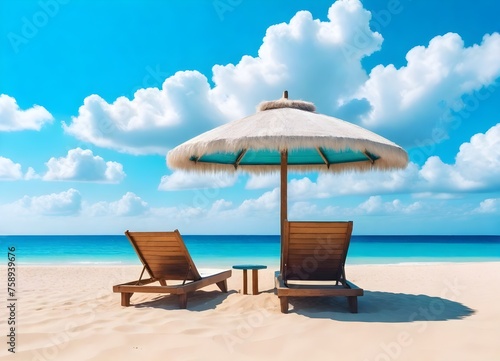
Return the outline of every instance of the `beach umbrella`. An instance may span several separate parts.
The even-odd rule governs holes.
[[[267,101],[260,104],[256,113],[241,119],[227,123],[197,136],[181,144],[167,153],[167,164],[170,168],[210,173],[222,171],[227,172],[243,171],[260,174],[268,172],[280,172],[281,234],[283,234],[283,224],[287,216],[287,170],[300,171],[340,172],[351,170],[361,171],[398,169],[405,168],[408,162],[407,153],[398,145],[364,128],[337,118],[317,113],[314,104],[306,101],[288,99],[288,93],[286,90],[280,100]]]

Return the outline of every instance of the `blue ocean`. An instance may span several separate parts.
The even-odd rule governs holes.
[[[347,264],[384,264],[426,262],[439,262],[500,261],[500,236],[357,236],[352,236],[348,255]],[[15,252],[17,264],[34,265],[140,265],[140,262],[128,240],[124,235],[53,235],[42,236],[0,236],[0,243],[6,255],[8,247],[15,247]],[[280,249],[280,237],[276,235],[265,236],[259,235],[225,235],[221,236],[205,235],[183,235],[184,240],[196,264],[200,267],[229,267],[234,264],[245,263],[260,263],[272,266],[279,265]]]

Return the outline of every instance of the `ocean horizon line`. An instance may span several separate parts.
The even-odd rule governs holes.
[[[352,237],[500,237],[500,234],[359,234],[353,233]],[[87,233],[49,234],[31,234],[27,233],[25,234],[0,234],[0,238],[4,237],[31,236],[43,237],[58,236],[94,236],[98,237],[115,236],[125,236],[125,233]],[[227,237],[246,236],[280,237],[280,234],[199,234],[183,233],[182,236],[229,236]],[[164,232],[162,231],[143,231],[146,232]]]
[[[391,264],[404,262],[479,261],[500,261],[500,236],[480,236],[472,235],[450,236],[440,235],[436,236],[352,235],[349,248],[347,264]],[[14,248],[18,264],[141,264],[131,244],[124,235],[15,235],[13,236],[0,236],[0,243],[10,248]],[[279,263],[281,244],[279,235],[183,235],[184,241],[192,257],[201,265],[224,265],[264,263]]]
[[[469,260],[462,259],[443,261],[445,260],[433,261],[428,260],[418,261],[395,261],[383,262],[383,261],[375,263],[371,262],[346,262],[346,266],[414,266],[437,265],[465,264],[474,263],[499,263],[500,259],[490,258],[492,259],[480,259],[474,258]],[[72,262],[39,262],[20,262],[18,266],[27,267],[102,267],[142,267],[143,265],[138,258],[136,262],[80,262],[76,261]],[[218,266],[229,268],[232,267],[232,263],[225,262],[215,263],[216,260],[206,263],[202,260],[197,268],[201,270]],[[261,263],[265,263],[268,268],[280,268],[279,259],[274,262],[259,262]]]

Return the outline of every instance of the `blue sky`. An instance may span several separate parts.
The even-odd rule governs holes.
[[[354,234],[500,234],[500,23],[500,6],[494,1],[355,0],[325,1],[278,0],[136,1],[24,0],[0,2],[0,234],[121,234],[125,229],[146,230],[178,229],[185,234],[279,234],[279,196],[277,176],[222,175],[196,176],[168,169],[164,158],[169,149],[202,132],[253,113],[259,101],[279,98],[285,88],[292,98],[314,102],[319,112],[338,117],[370,129],[405,147],[411,160],[406,170],[389,172],[289,175],[289,218],[296,220],[354,220]]]

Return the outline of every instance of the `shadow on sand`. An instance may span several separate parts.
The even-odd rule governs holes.
[[[231,294],[236,293],[236,291],[230,290],[226,293],[217,290],[209,291],[198,290],[188,296],[187,309],[190,311],[200,311],[213,310],[219,305]],[[162,295],[148,301],[130,305],[137,308],[155,308],[169,310],[179,310],[178,297],[175,295]],[[133,296],[132,297],[132,303],[134,303]]]
[[[365,291],[363,296],[358,298],[359,309],[357,314],[350,313],[348,308],[347,299],[343,297],[312,297],[292,298],[288,299],[293,308],[290,312],[313,318],[328,318],[340,321],[367,322],[385,322],[390,323],[424,321],[441,321],[465,318],[473,314],[474,310],[460,303],[439,297],[399,293],[372,291]]]
[[[346,297],[290,297],[289,302],[291,306],[289,313],[294,313],[312,318],[321,318],[349,322],[377,322],[398,323],[420,321],[441,321],[462,319],[474,314],[474,310],[458,302],[443,298],[425,295],[419,295],[365,290],[364,296],[358,298],[359,313],[355,314],[349,312],[348,304]],[[201,311],[212,310],[224,302],[229,295],[236,294],[235,290],[230,290],[227,294],[216,290],[210,291],[199,290],[189,295],[187,309],[191,311]],[[137,303],[132,299],[132,306],[138,308],[155,308],[167,310],[179,310],[177,295],[161,295],[151,300]],[[274,303],[274,308],[279,310],[279,301],[277,296]],[[267,290],[260,293],[274,293],[274,290]],[[256,297],[249,295],[243,297]]]

